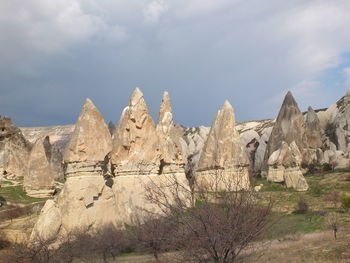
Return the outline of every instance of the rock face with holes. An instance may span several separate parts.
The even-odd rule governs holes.
[[[77,175],[81,176],[84,175],[103,175],[105,164],[105,156],[111,151],[112,143],[111,135],[102,115],[89,98],[87,99],[83,107],[72,135],[64,154],[64,161],[66,165],[66,176],[69,177]]]
[[[284,182],[288,188],[290,187],[300,191],[304,191],[308,189],[307,183],[301,172],[301,164],[307,161],[308,156],[303,152],[308,148],[307,139],[305,131],[305,125],[304,118],[298,107],[290,91],[286,95],[272,131],[267,146],[265,154],[265,161],[264,174],[267,178],[267,180],[274,182]]]
[[[249,174],[248,172],[249,160],[241,145],[239,134],[235,128],[235,118],[233,109],[230,103],[227,100],[217,114],[211,127],[208,137],[201,154],[196,173],[196,180],[204,183],[213,184],[213,180],[223,181],[223,183],[215,181],[220,189],[225,190],[225,183],[230,180],[230,184],[234,183],[236,189],[249,188]]]
[[[35,143],[31,151],[29,156],[28,167],[28,171],[24,179],[24,188],[27,194],[28,195],[34,197],[49,197],[55,192],[54,185],[55,172],[52,168],[50,163],[51,153],[51,147],[50,142],[48,136],[44,140],[38,139]]]
[[[182,154],[182,148],[180,140],[182,136],[183,131],[178,129],[180,127],[175,127],[173,121],[173,115],[168,92],[164,92],[159,114],[158,121],[156,128],[159,139],[162,146],[162,165],[163,165],[161,173],[164,174],[183,172],[185,164]]]
[[[113,138],[113,147],[110,158],[112,171],[116,176],[123,175],[141,175],[160,174],[163,166],[165,165],[163,155],[163,149],[156,131],[156,128],[145,101],[142,92],[137,88],[132,95],[128,106],[123,111],[115,134]]]
[[[32,146],[24,137],[20,129],[14,125],[9,117],[1,117],[0,120],[0,174],[8,177],[17,179],[24,178],[27,171],[27,167],[29,155]]]

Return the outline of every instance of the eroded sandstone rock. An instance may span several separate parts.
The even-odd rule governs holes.
[[[249,188],[249,176],[248,172],[249,160],[241,145],[239,135],[235,128],[235,118],[233,109],[231,105],[227,100],[217,114],[214,120],[207,139],[201,154],[196,175],[196,181],[207,181],[207,183],[212,184],[212,180],[221,177],[226,181],[230,180],[236,184],[236,189]],[[218,188],[225,189],[224,184]]]
[[[180,140],[182,136],[183,132],[179,126],[175,127],[173,121],[173,115],[168,92],[164,92],[159,114],[158,121],[156,128],[162,147],[162,173],[169,173],[184,172],[184,168],[185,164],[182,154],[182,148]]]
[[[308,147],[314,149],[321,148],[323,145],[322,139],[323,135],[323,133],[318,116],[312,108],[311,106],[310,106],[306,115],[305,126],[305,130],[307,139]]]
[[[161,162],[163,154],[163,150],[153,121],[141,91],[137,88],[132,95],[128,106],[123,111],[115,134],[113,138],[113,146],[110,159],[113,173],[115,176],[124,175],[130,175],[141,174],[145,175],[152,174],[158,174],[162,173]]]
[[[111,135],[102,115],[89,98],[87,99],[80,114],[73,133],[66,149],[64,156],[64,161],[66,164],[66,174],[68,177],[77,175],[81,176],[95,174],[102,175],[105,168],[105,156],[111,151],[112,143]]]
[[[34,197],[48,197],[54,193],[54,178],[56,177],[50,163],[50,144],[49,139],[47,136],[44,140],[38,139],[35,143],[30,153],[28,163],[28,171],[24,179],[24,188],[27,194],[28,195]]]
[[[0,120],[0,175],[2,175],[13,178],[24,178],[27,172],[27,167],[29,155],[32,146],[24,137],[20,129],[14,125],[9,117],[1,117]]]
[[[292,187],[298,190],[303,191],[307,190],[307,183],[301,172],[301,166],[303,162],[309,162],[309,155],[304,153],[308,149],[304,118],[298,107],[290,91],[288,92],[284,100],[269,139],[265,155],[264,174],[266,174],[267,180],[274,182],[284,182],[287,187]]]

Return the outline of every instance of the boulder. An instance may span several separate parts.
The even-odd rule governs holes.
[[[211,127],[208,137],[201,154],[195,180],[212,184],[212,181],[217,179],[226,181],[231,180],[235,185],[236,190],[249,187],[249,174],[248,172],[249,160],[245,152],[242,148],[239,135],[235,127],[235,118],[233,109],[231,105],[227,100],[217,114]],[[218,187],[225,190],[225,184]]]

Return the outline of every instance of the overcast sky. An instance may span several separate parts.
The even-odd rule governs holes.
[[[315,108],[327,107],[337,101],[350,87],[350,0],[342,0],[176,0],[0,0],[0,115],[9,115],[19,126],[42,126],[75,123],[86,96],[91,98],[104,115],[106,120],[118,121],[122,110],[127,104],[132,91],[137,87],[142,90],[152,114],[156,120],[163,90],[170,91],[175,121],[186,126],[210,125],[217,111],[226,99],[232,103],[238,121],[269,118],[275,118],[285,93],[291,89],[302,111],[309,105]]]

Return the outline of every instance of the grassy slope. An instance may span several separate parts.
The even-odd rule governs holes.
[[[22,204],[29,204],[42,201],[44,201],[47,199],[39,198],[35,198],[27,196],[23,189],[21,185],[16,185],[18,186],[14,186],[2,187],[0,189],[0,197],[2,197],[8,202]]]

